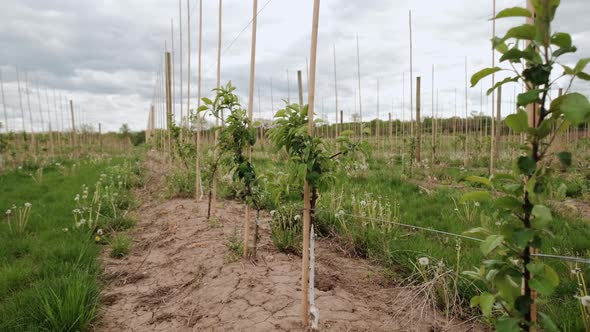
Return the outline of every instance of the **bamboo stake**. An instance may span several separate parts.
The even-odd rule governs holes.
[[[499,157],[500,145],[500,141],[502,133],[501,118],[501,114],[502,92],[502,88],[500,85],[497,90],[497,97],[496,118],[496,123],[497,121],[496,130],[496,134],[495,139],[496,143],[494,153],[496,158],[498,159]]]
[[[413,63],[412,40],[412,22],[411,9],[409,12],[409,29],[410,49],[409,47],[410,55],[410,81],[409,79],[410,85],[410,134],[413,138],[414,125],[413,114],[413,86],[412,82],[413,76]]]
[[[166,78],[165,86],[166,100],[165,98],[166,106],[166,110],[168,141],[168,153],[169,162],[172,162],[172,147],[171,145],[173,120],[172,115],[171,77],[171,56],[170,52],[166,52],[165,55],[166,66],[165,71],[165,80]]]
[[[170,33],[171,31],[171,45],[172,67],[172,97],[173,113],[176,114],[176,104],[175,100],[176,92],[176,75],[175,66],[176,58],[175,60],[174,36],[174,32],[173,25],[174,27],[173,18],[171,18]],[[180,50],[180,59],[181,63],[180,74],[182,80],[182,50]],[[182,88],[180,92],[181,96],[180,103],[182,107]],[[180,36],[180,40],[182,43],[182,39]],[[180,3],[179,5],[179,12],[180,10]]]
[[[251,48],[250,71],[249,89],[248,112],[248,116],[251,122],[253,117],[254,99],[255,66],[256,52],[256,38],[257,16],[257,0],[253,0],[253,12],[252,27]],[[244,232],[243,249],[244,247],[243,256],[248,257],[249,242],[250,218],[250,211],[249,206],[246,202],[245,209]],[[247,144],[247,155],[249,162],[251,162],[252,156],[252,147],[250,143]],[[256,249],[254,246],[254,254],[256,253]],[[256,238],[254,242],[256,243]]]
[[[492,94],[492,98],[491,123],[491,129],[490,152],[490,158],[489,171],[490,175],[494,175],[494,167],[495,157],[497,153],[496,141],[495,124],[495,106],[494,102],[495,98],[495,93],[493,90]],[[496,36],[495,35],[496,29],[496,19],[495,21],[496,13],[496,0],[493,0],[493,6],[492,27],[493,25],[492,33],[492,37]],[[491,55],[492,59],[492,68],[495,67],[495,51],[492,47]],[[496,74],[492,73],[492,88],[495,84],[495,75]]]
[[[75,152],[77,149],[76,129],[75,121],[74,110],[73,100],[71,98],[69,101],[70,105],[70,109],[72,126],[72,147]],[[50,124],[51,126],[51,121]]]
[[[287,90],[288,94],[287,99],[287,103],[290,104],[290,88],[289,73],[287,68],[286,70],[287,86]]]
[[[301,70],[298,70],[297,73],[298,91],[298,98],[299,104],[302,109],[303,106],[303,96],[302,79],[302,75]]]
[[[181,128],[182,126],[183,108],[183,104],[184,100],[183,99],[183,40],[182,33],[183,29],[182,22],[182,17],[181,0],[178,1],[179,15],[179,61],[180,73],[179,77],[180,81],[180,114]],[[182,129],[181,131],[181,142],[182,140]],[[190,32],[190,27],[189,30]],[[188,108],[187,111],[188,113]]]
[[[185,129],[186,122],[190,116],[190,107],[191,97],[190,93],[191,75],[191,44],[190,33],[191,29],[190,24],[190,5],[189,0],[186,1],[187,9],[187,101],[186,118],[183,118],[182,113],[181,114],[180,124],[181,130],[181,137],[185,137],[183,133]]]
[[[468,100],[467,79],[467,57],[465,57],[465,113],[464,132],[465,136],[464,147],[464,167],[468,167],[468,112]]]
[[[29,115],[29,119],[31,131],[31,141],[34,151],[37,151],[37,144],[36,140],[34,127],[30,100],[29,85],[27,72],[25,71],[24,75],[25,85],[27,104]]]
[[[333,50],[334,70],[334,81],[335,101],[336,122],[337,125],[338,121],[338,108],[339,110],[338,103],[338,94],[337,77],[336,56],[335,44],[333,44]],[[335,139],[338,135],[338,129],[336,124],[335,129]]]
[[[431,165],[434,165],[435,156],[436,152],[436,131],[435,126],[434,101],[434,91],[435,71],[435,67],[433,63],[432,68],[432,72],[431,93],[431,114],[432,118],[431,125],[431,136],[432,134],[431,140],[432,138],[431,147]]]
[[[314,286],[313,280],[314,274],[314,267],[310,261],[314,258],[314,253],[310,249],[310,243],[312,240],[313,232],[311,204],[311,194],[308,182],[304,180],[304,205],[303,228],[302,291],[302,314],[304,327],[308,328],[310,324],[310,318],[317,324],[317,316],[310,317],[310,308],[315,309],[313,292]],[[312,27],[310,59],[310,75],[308,91],[308,134],[313,136],[313,130],[314,124],[313,119],[315,99],[316,63],[317,43],[319,19],[319,10],[320,0],[314,0],[313,21]]]
[[[421,161],[421,121],[420,119],[421,103],[420,89],[421,85],[421,78],[419,75],[416,79],[416,161],[419,162]]]
[[[363,124],[362,107],[361,86],[360,65],[360,57],[359,46],[359,42],[358,33],[356,37],[357,45],[357,67],[358,89],[359,106],[360,120],[360,132],[361,142],[363,139]]]
[[[44,121],[41,103],[40,94],[39,83],[37,79],[36,82],[37,98],[38,104],[38,108],[41,121],[41,131],[42,133],[45,129]],[[49,131],[48,132],[49,134]]]
[[[25,141],[26,141],[26,137],[25,118],[24,111],[22,103],[22,99],[20,81],[18,67],[16,67],[17,85],[18,89],[19,101],[19,105],[21,113],[22,127],[22,129]]]
[[[196,123],[196,179],[195,192],[196,200],[199,201],[201,200],[203,195],[202,190],[199,195],[201,188],[200,158],[200,146],[201,142],[200,123],[200,117],[197,112]],[[199,0],[199,24],[198,47],[198,66],[197,99],[197,109],[199,109],[201,105],[201,80],[202,60],[201,56],[202,52],[202,0]]]
[[[221,73],[221,51],[222,29],[222,0],[219,0],[218,30],[218,41],[217,64],[217,80],[216,87],[219,88],[220,87]],[[216,215],[216,205],[217,183],[217,178],[214,177],[212,180],[211,208],[211,214],[214,218]],[[219,139],[219,135],[220,131],[218,127],[219,127],[219,121],[216,117],[215,123],[214,144],[214,159],[216,160],[218,156],[217,146]],[[222,117],[221,124],[223,127],[223,112]]]
[[[5,119],[4,125],[5,133],[8,133],[9,131],[8,120],[8,114],[6,105],[4,89],[2,73],[1,68],[0,69],[0,87],[2,98],[3,111],[4,115],[4,121]]]

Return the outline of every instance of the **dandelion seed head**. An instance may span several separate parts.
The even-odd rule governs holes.
[[[98,229],[96,233],[97,235],[102,236],[103,234],[103,230],[102,229]]]
[[[9,215],[13,212],[11,211],[13,210],[9,209],[7,210],[6,211],[6,215]]]
[[[429,261],[428,257],[422,257],[418,259],[418,263],[423,266],[425,266],[429,265]]]
[[[26,202],[24,205],[25,207],[29,208],[33,205],[29,202]]]

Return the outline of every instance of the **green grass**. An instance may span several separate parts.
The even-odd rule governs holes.
[[[121,258],[127,255],[130,251],[132,246],[132,242],[125,234],[121,233],[117,233],[111,241],[110,243],[111,247],[111,257],[117,258]]]
[[[96,258],[102,247],[94,243],[93,235],[75,228],[72,211],[75,207],[74,195],[81,192],[82,185],[86,184],[91,188],[108,166],[122,164],[123,158],[115,158],[108,161],[83,160],[78,162],[77,171],[65,174],[55,164],[44,167],[43,183],[36,183],[30,175],[35,171],[24,167],[0,176],[0,210],[2,218],[0,225],[0,331],[81,331],[88,330],[92,321],[95,317],[99,294],[99,287],[97,280],[100,270]],[[31,217],[25,233],[21,236],[17,236],[10,231],[4,217],[4,212],[14,204],[21,205],[29,201],[32,205]],[[119,221],[123,228],[130,226],[128,221]],[[60,161],[67,167],[71,169],[71,162]]]
[[[452,237],[396,226],[388,230],[365,228],[362,219],[345,217],[346,230],[335,216],[338,208],[350,213],[352,209],[351,196],[361,197],[370,192],[373,198],[392,203],[396,202],[400,207],[399,222],[458,234],[481,225],[497,230],[492,208],[484,204],[476,208],[478,212],[473,221],[462,218],[455,209],[454,199],[458,201],[465,189],[444,186],[426,191],[403,174],[401,165],[378,159],[371,158],[367,176],[363,178],[353,178],[342,172],[335,174],[335,182],[329,191],[320,193],[319,210],[317,217],[317,226],[324,235],[336,233],[357,254],[377,261],[396,272],[400,277],[407,277],[415,271],[414,264],[419,257],[430,256],[432,261],[443,261],[447,267],[457,267],[457,241]],[[566,331],[577,331],[583,329],[578,304],[575,298],[577,284],[569,272],[572,266],[563,261],[548,261],[560,274],[561,284],[551,298],[539,298],[540,310],[546,312]],[[590,252],[590,228],[587,221],[556,215],[551,230],[556,236],[545,240],[540,252],[588,256]],[[484,258],[480,252],[478,243],[461,239],[459,268],[462,272],[479,265]],[[446,174],[448,184],[456,185],[465,176],[475,174],[486,174],[484,169],[470,169],[450,168],[446,170],[426,169],[414,174],[416,179],[424,178],[432,173]],[[269,174],[269,178],[281,171],[286,171],[284,161],[270,161],[268,155],[255,154],[255,166]],[[458,286],[461,295],[467,300],[479,291],[469,278],[461,277]],[[302,206],[301,199],[298,193],[287,197],[291,201],[298,202]],[[333,201],[342,194],[344,198],[341,206],[335,207]],[[589,277],[590,271],[587,266],[581,266]]]

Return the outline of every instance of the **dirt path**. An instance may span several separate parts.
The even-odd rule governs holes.
[[[197,204],[191,199],[164,200],[158,197],[162,184],[163,166],[152,158],[147,163],[148,180],[146,186],[136,193],[144,200],[138,211],[138,224],[131,234],[134,240],[134,247],[129,257],[119,260],[103,255],[107,285],[103,293],[102,310],[96,331],[301,331],[300,314],[300,257],[279,253],[272,244],[268,227],[263,227],[257,261],[231,259],[231,252],[226,245],[228,239],[243,222],[243,205],[230,201],[219,202],[219,224],[213,226],[204,219],[206,203]],[[436,311],[416,305],[408,290],[389,284],[379,269],[363,260],[346,257],[328,240],[320,240],[317,245],[316,278],[316,304],[320,311],[320,329],[326,331],[473,331],[482,329],[459,321],[449,321]]]

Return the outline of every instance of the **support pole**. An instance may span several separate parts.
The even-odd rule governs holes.
[[[421,98],[420,94],[421,84],[421,78],[419,75],[416,79],[416,131],[415,129],[416,135],[416,161],[419,162],[421,161],[421,122],[420,118],[421,104]]]
[[[302,270],[302,316],[305,329],[310,327],[310,300],[313,304],[314,298],[309,294],[313,292],[314,285],[310,283],[310,271],[313,277],[313,266],[310,266],[310,256],[314,256],[310,249],[310,236],[312,224],[311,197],[310,187],[306,179],[304,182],[303,239]],[[319,17],[320,0],[314,0],[313,21],[312,26],[310,60],[310,75],[308,91],[308,134],[313,136],[313,130],[314,124],[313,119],[315,99],[316,61]]]
[[[249,89],[248,112],[248,116],[250,120],[250,127],[253,116],[254,100],[255,64],[256,54],[256,38],[257,16],[257,0],[253,0],[253,12],[252,27],[251,48],[250,71]],[[243,249],[244,247],[243,253],[244,257],[248,257],[249,242],[250,220],[250,208],[246,202],[245,211]],[[250,163],[251,162],[252,156],[252,148],[251,144],[247,144],[247,157]],[[254,254],[256,249],[254,248]],[[255,239],[254,243],[256,243]]]

